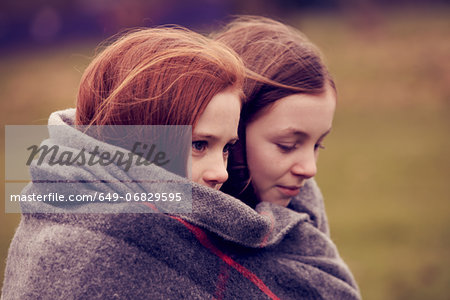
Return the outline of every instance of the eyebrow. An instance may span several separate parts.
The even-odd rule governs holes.
[[[213,135],[207,134],[197,133],[192,135],[192,139],[203,139],[207,140],[216,141],[220,139],[219,137]],[[237,135],[228,140],[230,141],[228,142],[236,143],[239,139]]]
[[[291,127],[289,127],[287,128],[280,131],[282,131],[281,136],[295,135],[296,136],[303,138],[309,137],[309,135],[308,134],[304,132]],[[320,138],[321,139],[327,135],[331,132],[332,128],[329,128],[326,132],[321,135]]]
[[[324,138],[326,136],[331,132],[332,128],[329,128],[325,133],[320,136],[319,140]]]

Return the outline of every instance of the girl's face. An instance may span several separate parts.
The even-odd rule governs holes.
[[[226,169],[229,151],[232,145],[237,141],[238,137],[237,133],[241,107],[241,103],[238,92],[234,90],[228,89],[214,96],[199,119],[193,130],[192,139],[192,170],[191,179],[195,182],[208,186],[215,189],[219,189],[224,182],[228,179],[228,174]]]
[[[336,97],[333,89],[329,86],[324,93],[319,95],[295,94],[279,99],[270,108],[246,127],[246,143],[247,161],[254,189],[258,200],[270,202],[284,206],[288,205],[292,197],[298,194],[306,179],[313,177],[317,171],[316,166],[319,148],[323,148],[322,143],[326,135],[330,132],[336,104]]]

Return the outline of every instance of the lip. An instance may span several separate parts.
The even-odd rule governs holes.
[[[278,185],[277,187],[276,185],[277,190],[283,194],[284,195],[291,197],[296,196],[300,191],[301,186],[282,186]]]

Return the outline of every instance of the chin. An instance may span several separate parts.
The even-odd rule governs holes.
[[[290,202],[290,198],[288,199],[282,199],[276,203],[274,204],[277,204],[281,206],[287,207],[288,206]]]
[[[280,199],[271,199],[270,201],[268,200],[261,200],[264,202],[268,202],[278,205],[286,207],[288,206],[291,200],[291,198],[286,199],[282,198],[278,198]]]

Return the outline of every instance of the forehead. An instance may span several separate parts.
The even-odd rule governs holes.
[[[211,101],[210,101],[201,115],[198,122],[208,120],[214,120],[217,118],[222,118],[227,116],[231,117],[237,113],[240,114],[241,106],[241,101],[239,92],[236,90],[226,90],[219,93],[212,97]]]
[[[236,131],[239,120],[241,106],[241,102],[239,95],[236,91],[225,91],[215,95],[202,113],[194,129],[195,133],[202,134],[226,134],[230,131]]]
[[[269,107],[259,116],[253,121],[261,124],[268,131],[277,130],[285,132],[290,131],[288,132],[302,131],[314,129],[321,130],[328,130],[331,126],[336,105],[336,100],[335,93],[330,89],[324,93],[319,95],[303,94],[294,94],[277,100],[273,105]]]

